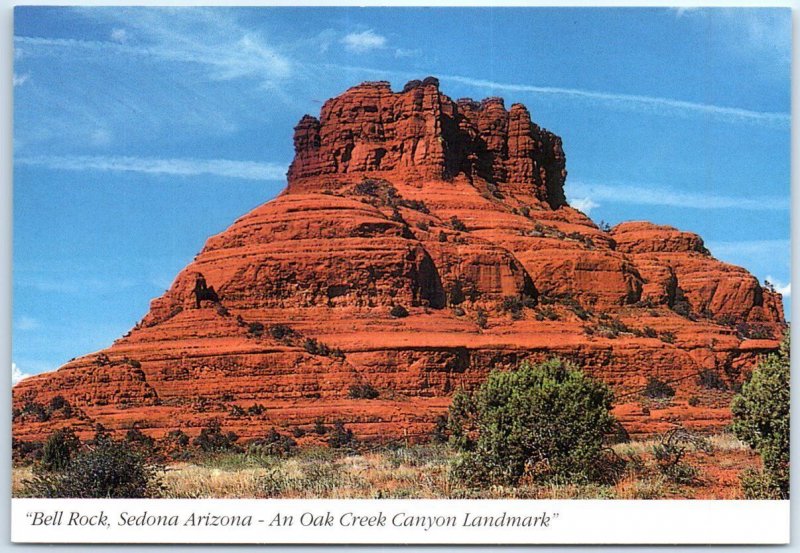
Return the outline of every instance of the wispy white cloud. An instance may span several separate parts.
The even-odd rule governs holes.
[[[291,62],[264,44],[255,35],[243,35],[238,40],[218,49],[190,41],[175,40],[179,44],[136,45],[105,41],[15,36],[14,41],[16,46],[26,46],[25,50],[29,56],[55,55],[64,56],[68,51],[82,50],[104,56],[111,55],[125,55],[155,58],[165,61],[197,64],[208,67],[210,71],[209,76],[215,80],[228,80],[244,77],[279,78],[287,77],[291,71]],[[189,45],[181,44],[189,41]]]
[[[396,58],[408,58],[418,56],[422,54],[421,50],[417,49],[396,48],[394,53]]]
[[[14,158],[16,164],[48,167],[54,169],[76,171],[118,171],[185,176],[210,175],[250,180],[276,181],[285,179],[287,166],[282,164],[220,159],[168,159],[116,156],[36,156]]]
[[[36,319],[30,316],[22,315],[15,321],[14,328],[21,331],[25,331],[34,330],[40,328],[40,322]]]
[[[522,84],[514,84],[454,75],[442,75],[439,80],[454,82],[479,88],[515,92],[525,92],[566,97],[598,103],[613,107],[663,115],[684,116],[705,116],[729,122],[742,122],[772,127],[788,127],[791,120],[789,113],[755,111],[736,107],[728,107],[692,102],[669,98],[594,91],[574,88],[547,87]]]
[[[293,62],[266,41],[260,34],[240,25],[236,20],[218,11],[202,9],[150,9],[120,8],[112,10],[83,10],[87,16],[113,23],[125,24],[126,28],[113,28],[108,41],[21,36],[14,36],[15,48],[25,51],[26,56],[48,56],[71,57],[79,50],[84,54],[91,53],[104,58],[110,55],[137,56],[171,62],[196,64],[208,69],[208,77],[214,80],[230,80],[240,78],[253,78],[265,80],[285,79],[291,75]],[[135,33],[130,33],[129,28],[135,29]]]
[[[755,211],[776,211],[789,209],[788,197],[763,197],[755,198],[696,193],[683,191],[661,185],[616,183],[612,184],[600,184],[578,180],[567,182],[567,194],[573,198],[589,198],[595,203],[604,200],[620,204],[678,207],[685,209],[711,210],[716,209],[737,209]]]
[[[381,49],[387,46],[387,38],[370,30],[366,30],[361,32],[355,32],[347,34],[341,41],[348,51],[356,53],[364,53],[372,50]]]
[[[737,55],[740,59],[755,62],[754,66],[761,70],[771,70],[777,76],[788,78],[791,59],[792,18],[790,9],[777,9],[773,7],[757,8],[717,8],[687,7],[675,8],[676,17],[685,19],[690,23],[695,22],[705,30],[710,31],[710,40],[721,42],[729,51]]]
[[[591,198],[587,197],[581,198],[571,198],[568,203],[574,208],[582,212],[588,216],[594,208],[600,207],[600,205]]]
[[[764,279],[774,286],[776,291],[785,297],[791,295],[791,282],[787,283],[784,283],[777,279],[769,275]]]
[[[27,82],[31,75],[27,73],[19,75],[15,73],[13,76],[13,86],[16,87],[21,86]]]
[[[112,135],[110,131],[104,128],[100,128],[92,132],[90,136],[90,143],[94,146],[101,147],[105,147],[111,144],[112,140]]]
[[[50,293],[76,295],[87,295],[92,294],[99,295],[131,288],[140,283],[132,279],[85,277],[77,277],[73,274],[69,275],[51,275],[31,274],[24,271],[15,271],[15,285],[36,290],[44,294]]]
[[[31,374],[24,372],[18,367],[16,363],[12,362],[11,365],[11,380],[13,386],[25,378],[32,376]]]
[[[765,239],[763,240],[719,241],[712,240],[706,241],[706,246],[715,257],[724,261],[752,268],[760,273],[786,270],[790,270],[791,248],[789,239]]]
[[[110,34],[110,39],[115,42],[122,43],[127,42],[128,38],[128,34],[126,30],[122,28],[113,28]]]

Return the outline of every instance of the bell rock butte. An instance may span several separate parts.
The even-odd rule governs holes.
[[[361,439],[426,441],[458,388],[476,388],[493,369],[511,369],[524,359],[566,358],[613,387],[616,397],[615,414],[629,434],[661,432],[675,422],[703,430],[720,429],[730,421],[729,399],[762,354],[775,350],[785,325],[780,294],[764,287],[746,270],[714,259],[698,235],[646,222],[628,222],[602,229],[565,201],[566,160],[560,137],[534,123],[527,107],[498,98],[453,100],[440,91],[437,79],[429,77],[393,92],[388,82],[366,82],[325,103],[318,118],[306,114],[294,128],[294,154],[285,191],[211,238],[136,326],[106,349],[73,360],[56,371],[26,379],[13,388],[15,439],[40,440],[56,428],[71,425],[81,435],[92,435],[97,424],[118,433],[135,426],[156,438],[178,428],[193,436],[213,420],[247,440],[270,429],[312,428],[316,421],[342,421]],[[643,408],[640,394],[654,378],[676,390],[673,400],[660,408]],[[27,405],[48,403],[59,394],[72,406],[43,420],[31,415]],[[702,385],[712,374],[714,387]]]

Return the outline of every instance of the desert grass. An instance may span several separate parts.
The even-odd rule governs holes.
[[[221,453],[192,461],[169,464],[163,476],[166,498],[414,498],[425,499],[448,498],[594,499],[740,498],[738,472],[757,463],[756,455],[732,435],[724,434],[709,437],[715,454],[687,458],[687,462],[698,468],[701,477],[695,485],[678,485],[660,472],[651,452],[657,439],[614,445],[613,450],[625,463],[625,469],[614,484],[548,484],[523,482],[515,486],[493,486],[478,488],[456,479],[451,468],[458,453],[443,445],[423,445],[382,449],[366,452],[347,452],[320,447],[301,450],[294,456],[284,457],[269,455],[256,450],[238,453]],[[31,467],[14,467],[12,479],[13,496],[24,496],[24,480],[32,475]],[[719,483],[720,471],[728,473],[726,483]]]
[[[16,466],[12,468],[11,482],[12,490],[12,496],[17,497],[24,496],[24,487],[25,489],[24,481],[32,478],[33,474],[33,470],[31,466],[22,466],[18,467]]]
[[[721,452],[746,451],[750,448],[731,433],[714,434],[705,438],[710,444],[713,450]],[[614,445],[612,449],[619,455],[641,455],[650,452],[655,445],[659,443],[659,438],[656,437],[645,440],[638,440]]]
[[[693,486],[676,484],[659,471],[652,457],[652,447],[658,443],[657,438],[615,445],[613,451],[626,462],[624,472],[615,484],[548,484],[524,483],[514,486],[495,485],[483,488],[472,487],[454,477],[451,468],[456,454],[444,445],[423,445],[348,454],[324,448],[301,451],[298,456],[282,458],[252,454],[229,454],[207,459],[198,464],[185,464],[171,467],[165,479],[168,497],[281,498],[499,498],[556,499],[652,499],[702,496],[733,498],[741,496],[738,489],[705,489],[702,480]],[[708,437],[716,454],[700,459],[689,459],[690,464],[696,462],[702,472],[708,467],[735,467],[741,464],[741,455],[749,455],[747,446],[728,433]],[[708,474],[706,480],[714,481],[714,474]]]

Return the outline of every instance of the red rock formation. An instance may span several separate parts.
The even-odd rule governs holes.
[[[784,323],[779,294],[763,289],[749,272],[713,259],[697,235],[646,223],[623,223],[606,233],[564,201],[565,159],[560,138],[532,123],[527,109],[517,103],[507,111],[501,99],[453,101],[440,92],[435,78],[411,82],[397,94],[384,82],[362,84],[325,103],[319,119],[305,115],[294,130],[295,151],[285,191],[212,237],[131,332],[100,353],[76,359],[55,372],[26,379],[13,388],[16,439],[40,439],[54,427],[70,424],[87,434],[96,422],[118,432],[134,424],[157,437],[178,427],[194,435],[213,418],[246,438],[261,436],[268,428],[310,427],[317,419],[345,421],[359,436],[425,438],[457,387],[477,387],[491,369],[510,369],[522,360],[564,355],[616,389],[619,419],[634,433],[658,431],[678,420],[705,429],[727,424],[730,391],[706,390],[697,379],[702,371],[715,371],[729,386],[741,380],[762,354],[776,348]],[[672,404],[642,408],[641,392],[650,377],[670,382],[678,392]],[[74,406],[71,415],[38,422],[24,407],[47,401],[60,394]],[[219,303],[204,298],[197,309],[194,291],[198,273],[217,292]],[[351,385],[373,385],[380,397],[370,400],[350,397]],[[240,410],[259,404],[267,409],[243,415]],[[701,406],[688,408],[692,395]]]

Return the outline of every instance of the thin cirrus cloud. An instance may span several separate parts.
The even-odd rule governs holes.
[[[756,271],[761,274],[776,274],[777,270],[790,275],[791,250],[790,241],[786,239],[764,239],[760,240],[724,241],[706,241],[706,246],[716,258],[726,262],[750,268],[762,268]],[[766,275],[766,279],[773,283],[784,295],[788,295],[791,290],[787,285],[782,284],[782,280]]]
[[[15,321],[14,328],[21,331],[27,331],[39,329],[41,325],[38,320],[34,318],[29,316],[23,315],[19,319]]]
[[[111,40],[105,41],[18,36],[14,38],[16,52],[31,56],[71,57],[77,49],[107,59],[109,55],[141,56],[173,62],[196,64],[208,68],[208,77],[213,80],[229,80],[248,77],[262,79],[267,83],[289,79],[295,74],[298,66],[314,67],[314,62],[304,63],[280,52],[280,45],[269,44],[261,35],[239,25],[236,21],[217,17],[204,17],[202,9],[186,22],[179,18],[174,27],[156,14],[123,10],[115,13],[115,23],[123,22],[135,28],[137,38],[143,38],[134,44],[128,31],[122,27],[113,29]],[[494,81],[458,75],[442,75],[441,80],[484,89],[534,93],[590,102],[594,105],[654,114],[687,117],[703,116],[727,122],[738,122],[776,128],[788,128],[791,119],[788,113],[759,111],[742,108],[694,102],[671,98],[561,87],[551,87]],[[388,48],[387,38],[371,29],[347,34],[340,41],[348,52],[361,53]],[[395,54],[401,57],[412,51],[399,48]],[[368,69],[342,66],[343,69]],[[403,72],[390,72],[399,75]]]
[[[641,112],[680,116],[705,116],[728,122],[744,122],[769,127],[788,127],[791,120],[789,113],[756,111],[735,107],[727,107],[661,97],[603,92],[572,88],[547,87],[523,84],[504,83],[455,75],[444,75],[441,79],[479,88],[517,92],[525,92],[565,97]]]
[[[790,241],[787,239],[766,239],[762,240],[726,241],[719,241],[707,242],[706,245],[716,257],[725,258],[740,255],[746,256],[761,255],[767,258],[783,257],[788,260],[788,254],[790,250]]]
[[[366,31],[349,33],[342,38],[341,42],[348,51],[356,53],[364,53],[372,50],[381,49],[386,46],[387,40],[384,36],[378,34],[371,30],[364,30]]]
[[[203,159],[177,158],[167,159],[120,156],[40,156],[15,158],[15,163],[20,165],[43,166],[52,169],[78,171],[113,171],[184,176],[211,175],[257,181],[275,181],[284,180],[287,168],[285,164],[219,159]]]
[[[630,184],[603,184],[578,180],[567,182],[567,194],[571,201],[598,208],[598,202],[605,200],[623,204],[689,208],[704,210],[725,209],[738,209],[752,211],[780,211],[789,209],[787,197],[762,197],[757,199],[741,197],[687,192],[659,185],[647,184],[638,185]]]
[[[134,45],[129,42],[106,41],[18,36],[14,37],[15,48],[29,56],[67,57],[73,52],[78,51],[104,57],[111,55],[153,58],[169,62],[190,63],[209,68],[208,77],[213,80],[230,80],[243,77],[262,78],[269,81],[288,78],[292,71],[292,63],[290,59],[278,53],[254,34],[243,34],[236,40],[224,43],[212,41],[206,44],[202,42],[175,37],[172,42]]]
[[[27,74],[23,74],[19,75],[15,73],[13,76],[13,86],[16,87],[21,86],[27,82],[30,77],[30,75],[26,73]]]
[[[779,112],[764,112],[735,107],[729,107],[698,103],[663,97],[625,94],[572,88],[548,87],[524,84],[507,83],[475,78],[459,75],[439,75],[439,79],[444,82],[448,81],[480,89],[497,90],[512,92],[525,92],[585,101],[597,106],[641,112],[664,116],[689,117],[705,116],[727,123],[745,123],[772,128],[788,128],[791,121],[791,114]],[[321,67],[359,73],[368,73],[378,75],[414,78],[419,75],[419,71],[413,73],[368,67],[339,64],[321,64]],[[437,74],[429,70],[428,74]]]

